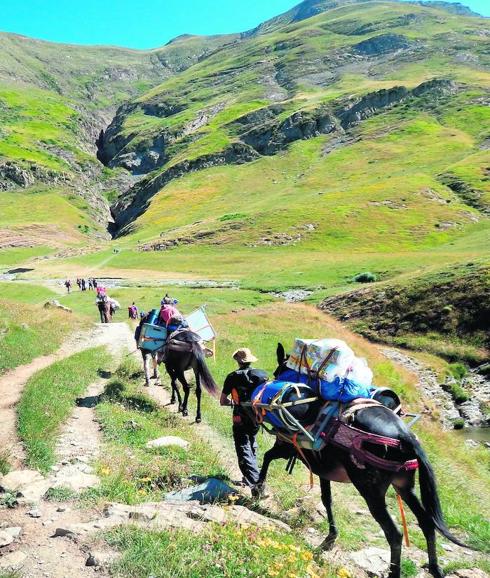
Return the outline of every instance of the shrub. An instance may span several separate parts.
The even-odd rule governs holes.
[[[468,371],[466,366],[464,364],[460,363],[453,363],[448,366],[449,371],[454,378],[460,382],[461,382],[463,378],[467,375]]]
[[[456,430],[459,430],[464,428],[464,425],[465,423],[463,418],[457,418],[452,421],[453,428]]]
[[[377,277],[374,273],[370,272],[365,272],[357,274],[354,278],[354,282],[363,283],[368,283],[375,282],[377,281]]]

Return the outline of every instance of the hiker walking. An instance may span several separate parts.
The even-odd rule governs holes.
[[[92,290],[93,288],[92,280],[90,277],[88,280],[88,290]]]
[[[81,290],[81,280],[82,279],[78,278],[76,280],[77,287],[78,285],[79,290]]]
[[[129,318],[134,320],[138,319],[138,309],[134,302],[132,302],[132,305],[128,307],[128,316]]]
[[[66,288],[68,293],[70,293],[71,289],[71,280],[67,279],[64,284]]]
[[[86,291],[86,282],[84,278],[82,278],[81,281],[81,289],[82,291]]]
[[[238,369],[230,373],[225,380],[220,400],[221,406],[233,406],[233,435],[239,468],[243,476],[242,483],[252,488],[259,482],[259,470],[257,462],[257,443],[256,438],[259,428],[252,416],[248,413],[246,409],[240,406],[241,402],[249,401],[254,389],[268,380],[267,373],[263,370],[252,368],[252,364],[258,360],[248,348],[241,348],[234,352],[232,357],[238,363]]]

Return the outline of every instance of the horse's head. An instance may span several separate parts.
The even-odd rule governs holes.
[[[282,373],[286,368],[286,363],[289,357],[285,352],[283,345],[280,343],[278,343],[276,351],[278,366],[274,372],[274,377],[276,377]]]

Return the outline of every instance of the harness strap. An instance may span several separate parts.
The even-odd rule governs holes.
[[[264,417],[266,414],[265,408],[257,408],[257,405],[261,403],[263,394],[267,386],[268,382],[265,382],[259,392],[256,396],[254,400],[252,400],[252,408],[255,414],[256,420],[258,425],[262,425],[264,421]]]
[[[410,542],[409,538],[407,522],[402,499],[399,493],[397,491],[397,498],[398,504],[400,511],[401,519],[402,523],[405,542],[406,547],[410,547]]]
[[[293,445],[307,466],[309,470],[310,491],[314,486],[314,481],[312,469],[302,450],[300,446],[298,445],[297,440],[298,433],[297,432],[292,436],[292,441]]]

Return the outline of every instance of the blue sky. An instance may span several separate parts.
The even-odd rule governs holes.
[[[202,34],[215,34],[244,31],[271,17],[287,10],[297,4],[300,0],[0,0],[0,30],[17,33],[53,41],[82,44],[107,44],[139,48],[151,48],[163,45],[169,40],[183,33]],[[490,0],[462,0],[465,4],[481,14],[490,17]]]

